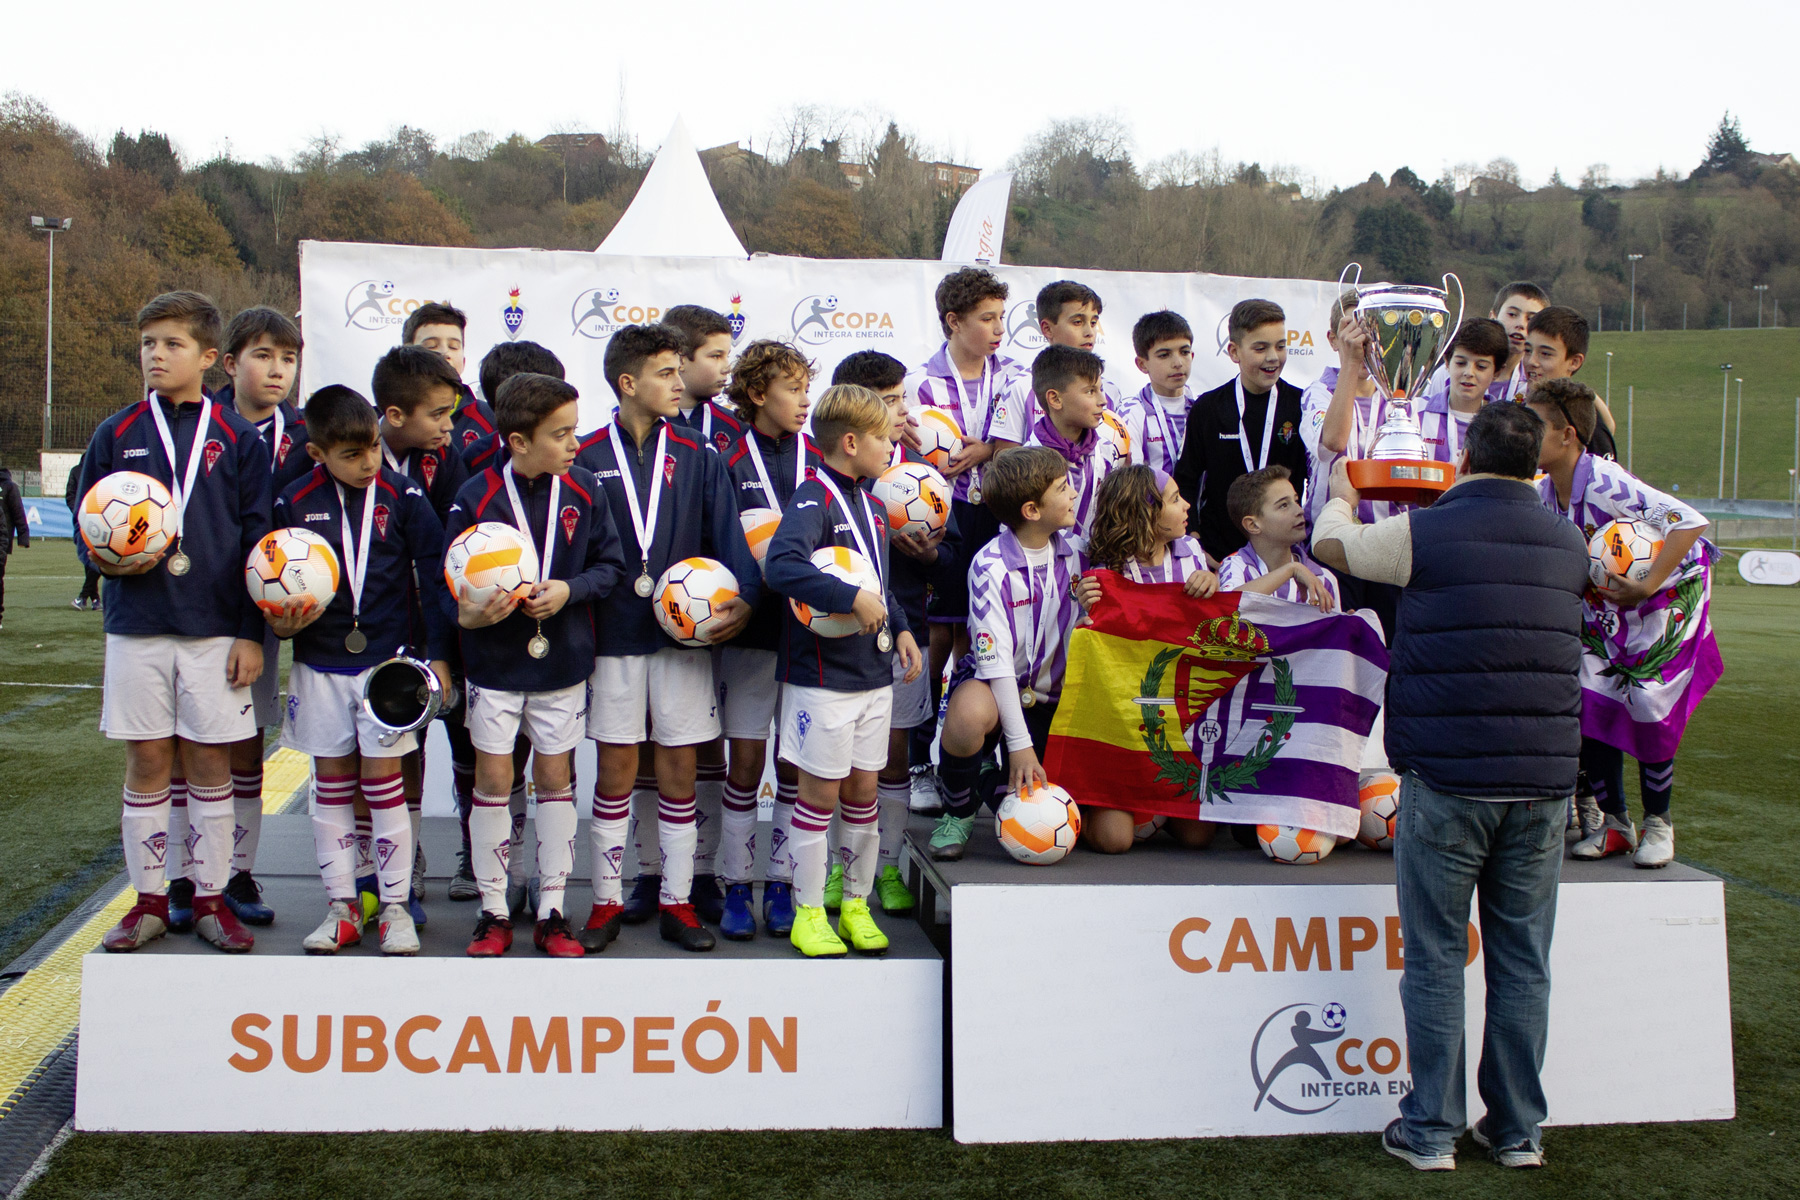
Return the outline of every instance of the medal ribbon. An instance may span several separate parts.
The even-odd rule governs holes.
[[[615,458],[620,468],[629,513],[640,550],[642,575],[649,576],[650,546],[656,527],[662,493],[663,477],[662,465],[665,457],[668,429],[666,422],[662,424],[658,440],[649,495],[647,520],[638,500],[634,474],[630,464],[629,439],[622,425],[616,422]]]
[[[1267,393],[1268,401],[1260,452],[1258,461],[1253,461],[1245,424],[1246,398],[1241,376],[1235,382],[1235,397],[1239,423],[1240,448],[1246,471],[1253,472],[1266,467],[1271,449],[1275,412],[1277,406],[1279,383]]]
[[[541,583],[550,576],[551,557],[554,550],[554,534],[557,523],[557,507],[560,491],[560,477],[550,476],[544,539],[536,577],[532,583]],[[508,461],[503,476],[515,524],[529,545],[532,541],[529,518],[516,485],[513,463]]]
[[[784,507],[773,485],[758,445],[757,433],[753,428],[746,440],[746,445],[768,505],[779,510]],[[796,464],[795,485],[796,492],[805,479],[805,445],[803,432],[794,435]]]
[[[956,391],[958,411],[964,435],[971,438],[976,437],[973,418],[960,370],[946,348],[946,357],[949,367],[948,376]],[[976,401],[985,426],[992,402],[992,376],[993,360],[991,355],[984,358],[982,379],[976,394]],[[978,465],[969,471],[970,502],[979,503],[981,470]],[[960,451],[960,445],[952,452]],[[987,432],[984,427],[982,437]]]
[[[1042,590],[1038,586],[1038,573],[1027,558],[1026,586],[1030,602],[1029,642],[1032,657],[1039,665],[1029,680],[1027,690],[1033,695],[1024,703],[1028,706],[1036,704],[1037,693],[1041,691],[1047,696],[1047,688],[1039,688],[1039,677],[1049,665],[1045,658],[1049,634],[1056,624],[1055,620],[1047,614],[1057,568],[1057,558],[1052,541],[1052,555],[1045,569]]]
[[[846,512],[847,521],[858,549],[871,564],[881,590],[881,599],[886,603],[886,586],[880,557],[870,552],[869,545],[854,520],[847,502],[833,480],[824,471],[816,475],[819,481]],[[859,488],[864,515],[872,536],[875,526],[868,493]]]
[[[364,492],[364,501],[359,533],[353,545],[345,487],[334,479],[334,484],[340,504],[340,529],[345,571],[352,597],[353,630],[359,622],[361,597],[364,591],[373,526],[374,482]]]
[[[385,460],[389,467],[399,474],[410,477],[410,466],[412,454],[410,450],[405,460],[398,459],[392,450],[384,439],[380,439],[381,450]]]
[[[185,508],[197,477],[206,435],[213,412],[213,399],[203,394],[202,408],[195,430],[184,477],[178,480],[177,460],[174,442],[170,427],[161,410],[160,398],[152,391],[149,397],[149,405],[157,432],[170,466],[170,485],[175,516],[175,536],[178,541],[184,531]]]

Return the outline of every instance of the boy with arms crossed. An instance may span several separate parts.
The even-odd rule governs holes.
[[[443,529],[420,486],[384,465],[377,416],[367,400],[349,388],[334,384],[315,392],[306,405],[313,470],[290,485],[273,507],[276,526],[305,528],[329,542],[341,565],[338,592],[323,605],[298,600],[269,622],[275,633],[296,642],[282,744],[314,759],[316,784],[312,823],[327,896],[327,917],[302,943],[309,954],[332,954],[361,940],[362,915],[357,898],[354,800],[360,791],[368,807],[379,893],[378,929],[383,954],[412,955],[420,948],[410,907],[416,831],[405,805],[401,758],[417,749],[417,735],[409,733],[383,746],[381,728],[361,710],[363,688],[369,672],[407,647],[415,608],[433,628],[432,644],[442,646],[448,635],[446,605],[440,594]],[[450,682],[448,663],[435,659],[430,666],[447,689]]]
[[[1122,416],[1142,463],[1170,474],[1179,458],[1194,397],[1187,385],[1194,357],[1191,325],[1178,313],[1164,310],[1145,314],[1135,323],[1132,334],[1136,365],[1150,380],[1136,396],[1124,402]]]
[[[601,949],[616,935],[624,915],[619,878],[641,741],[651,736],[659,791],[660,933],[690,951],[710,951],[716,942],[697,917],[690,899],[694,861],[696,748],[721,736],[710,650],[677,645],[657,625],[653,612],[655,582],[671,563],[703,554],[722,561],[739,581],[740,595],[721,608],[720,644],[741,632],[760,593],[761,575],[745,541],[724,460],[673,423],[684,388],[679,373],[685,338],[667,325],[640,325],[618,331],[607,346],[605,369],[619,406],[614,420],[584,440],[578,461],[593,472],[622,537],[627,583],[602,601],[594,614],[598,640],[587,732],[598,744],[598,774],[593,811],[594,905],[581,938],[589,949]]]
[[[837,385],[827,390],[813,410],[812,421],[824,462],[796,491],[771,544],[766,563],[769,587],[822,613],[854,614],[861,632],[844,638],[819,638],[789,610],[784,619],[779,679],[783,683],[780,754],[799,769],[799,797],[792,826],[797,908],[790,940],[806,957],[838,957],[846,954],[846,941],[861,954],[885,954],[889,941],[874,923],[867,901],[874,879],[879,838],[876,773],[888,763],[894,653],[899,655],[906,683],[918,678],[923,665],[903,609],[893,599],[886,525],[860,481],[877,475],[891,463],[891,414],[877,395],[857,385]],[[857,549],[875,569],[880,594],[837,579],[812,564],[811,555],[820,548],[841,545]],[[835,935],[825,915],[826,836],[834,811],[843,817],[844,897]]]
[[[537,800],[537,854],[542,876],[534,945],[555,957],[580,957],[585,952],[566,922],[565,894],[578,826],[572,793],[572,752],[585,733],[595,623],[589,606],[616,591],[624,574],[619,538],[593,476],[577,465],[578,392],[570,384],[547,376],[521,373],[501,387],[495,417],[511,453],[506,466],[486,470],[466,484],[451,512],[447,541],[483,520],[510,523],[538,551],[539,573],[527,599],[497,592],[484,606],[457,596],[462,655],[468,679],[465,718],[477,755],[470,845],[483,908],[467,953],[480,958],[504,954],[513,942],[507,882],[512,830],[509,802],[517,737],[523,728],[531,740]]]
[[[107,645],[101,732],[128,743],[121,826],[125,861],[138,900],[102,941],[108,951],[130,951],[167,932],[171,924],[165,873],[172,769],[178,749],[188,782],[195,928],[202,937],[227,952],[249,951],[255,940],[224,902],[236,826],[230,772],[231,746],[255,735],[251,686],[263,670],[263,619],[243,583],[243,563],[269,527],[269,452],[253,425],[203,392],[202,375],[217,359],[222,319],[209,298],[190,291],[157,296],[137,314],[146,396],[100,424],[82,462],[81,494],[115,471],[130,470],[153,476],[170,489],[176,538],[158,558],[121,568],[103,562],[77,540],[78,553],[109,578],[104,608]]]

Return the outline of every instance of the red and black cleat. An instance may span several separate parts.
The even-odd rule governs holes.
[[[552,910],[550,916],[536,923],[534,934],[534,945],[540,951],[553,957],[576,958],[584,956],[585,950],[573,935],[566,919],[559,910]]]
[[[139,895],[136,902],[121,919],[119,923],[104,936],[101,944],[108,952],[130,952],[168,932],[168,899],[165,894]]]
[[[716,944],[714,937],[700,922],[692,904],[662,905],[660,911],[660,932],[662,938],[675,943],[685,950],[696,952],[712,951]]]
[[[468,957],[495,957],[505,954],[512,946],[513,926],[510,919],[483,911],[476,926],[472,940],[467,949]]]
[[[194,928],[199,937],[228,953],[243,953],[251,950],[255,943],[254,935],[242,924],[220,894],[196,895],[194,902]]]
[[[623,904],[616,903],[594,904],[584,928],[578,936],[579,942],[587,953],[600,953],[617,938],[622,928],[624,912]]]

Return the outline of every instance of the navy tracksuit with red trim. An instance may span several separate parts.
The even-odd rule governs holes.
[[[494,433],[496,428],[495,416],[490,406],[476,396],[466,384],[459,384],[460,399],[452,414],[451,449],[455,452],[466,454],[475,443],[483,437]]]
[[[672,424],[692,429],[694,438],[723,455],[728,454],[731,446],[749,426],[734,414],[714,400],[706,400],[685,413],[679,412],[671,419]]]
[[[731,445],[725,457],[740,512],[759,507],[785,511],[796,489],[796,455],[804,447],[806,478],[810,478],[822,461],[815,444],[803,433],[774,440],[749,426]],[[778,651],[781,644],[782,613],[787,609],[785,599],[766,584],[746,629],[729,644],[746,649]],[[767,496],[745,443],[754,436],[776,496]]]

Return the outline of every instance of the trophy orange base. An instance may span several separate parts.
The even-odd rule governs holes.
[[[1455,468],[1449,463],[1427,460],[1381,459],[1350,460],[1347,470],[1349,480],[1365,499],[1428,506],[1455,482]]]

